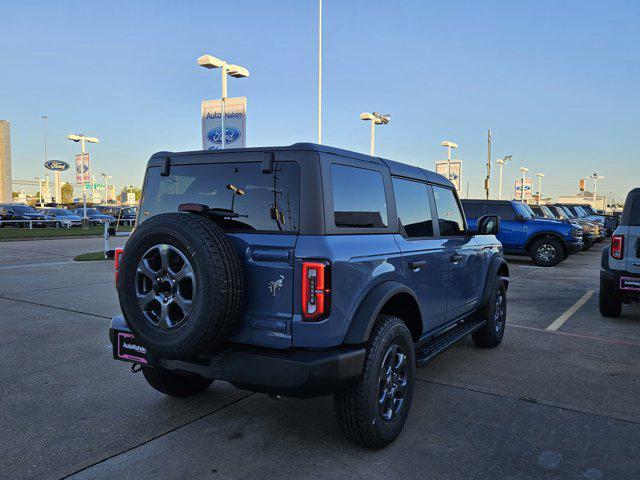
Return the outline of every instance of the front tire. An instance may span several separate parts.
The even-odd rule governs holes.
[[[371,449],[380,449],[393,442],[401,432],[409,412],[412,400],[415,381],[415,357],[413,340],[407,327],[401,319],[391,316],[381,315],[369,341],[362,374],[358,382],[347,390],[334,394],[334,406],[338,420],[345,434],[352,442]]]
[[[599,297],[599,309],[602,316],[607,317],[615,318],[620,316],[622,312],[622,300],[620,294],[613,289],[611,285],[603,281],[600,282]]]
[[[143,367],[142,372],[144,377],[152,388],[160,392],[170,396],[179,397],[186,397],[198,394],[206,390],[213,382],[213,380],[198,376],[190,377],[178,374],[162,368]]]
[[[531,252],[531,257],[533,261],[537,266],[550,267],[557,265],[565,258],[565,250],[561,244],[557,239],[550,237],[546,237],[535,241],[532,245],[530,250]]]
[[[487,303],[478,313],[481,319],[485,320],[484,326],[474,332],[472,335],[474,342],[478,347],[485,348],[495,348],[500,344],[503,338],[506,325],[507,311],[507,305],[506,286],[504,281],[499,277],[495,277],[491,295]]]

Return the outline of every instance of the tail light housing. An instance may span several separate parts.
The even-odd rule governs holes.
[[[623,259],[624,255],[624,235],[613,235],[611,239],[610,253],[612,258],[619,260]]]
[[[121,258],[125,249],[122,247],[117,247],[114,251],[114,262],[115,276],[114,274],[115,279],[116,287],[119,275],[119,270]]]
[[[324,319],[329,315],[330,307],[330,266],[329,262],[322,260],[314,260],[312,261],[304,261],[302,265],[302,309],[303,319],[309,321],[318,321]]]

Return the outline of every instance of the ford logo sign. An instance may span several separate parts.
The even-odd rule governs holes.
[[[235,142],[239,140],[241,136],[241,132],[238,128],[229,126],[225,126],[226,135],[225,140],[225,144],[230,144]],[[216,127],[208,132],[206,136],[209,141],[214,144],[218,145],[222,144],[222,127]]]
[[[54,171],[64,171],[68,170],[71,166],[67,163],[59,160],[50,160],[46,162],[45,161],[44,165],[46,169]]]

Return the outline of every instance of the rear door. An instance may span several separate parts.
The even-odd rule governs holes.
[[[481,295],[484,278],[484,263],[480,245],[476,241],[474,236],[468,234],[463,214],[458,200],[454,190],[434,185],[432,189],[438,222],[439,235],[443,244],[445,256],[449,265],[449,278],[447,296],[448,300],[446,316],[447,320],[452,320],[465,314],[474,309]]]
[[[293,315],[294,255],[299,225],[300,166],[296,161],[274,161],[270,172],[263,173],[262,152],[172,156],[170,175],[160,176],[160,167],[150,167],[147,172],[140,216],[141,223],[157,213],[175,212],[182,203],[205,204],[211,209],[224,210],[232,215],[218,221],[238,253],[244,270],[244,302],[236,328],[229,340],[276,348],[288,348],[292,345],[291,324]]]
[[[630,213],[628,219],[628,236],[625,240],[625,245],[626,271],[636,274],[640,274],[640,195],[636,195],[631,204]]]
[[[435,236],[429,188],[426,183],[402,178],[393,177],[393,187],[400,234],[395,236],[402,255],[407,280],[418,296],[423,319],[423,332],[429,331],[439,326],[445,321],[447,300],[447,282],[450,270],[448,257],[444,247],[444,240]]]

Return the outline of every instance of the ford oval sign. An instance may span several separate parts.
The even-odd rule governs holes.
[[[45,161],[44,165],[46,169],[54,171],[64,171],[68,170],[71,166],[67,163],[59,160],[50,160],[46,162]]]
[[[225,144],[227,145],[236,142],[240,139],[241,135],[241,131],[236,127],[226,126],[225,129],[226,133]],[[218,145],[222,145],[222,127],[217,127],[207,132],[207,139],[214,144]]]

